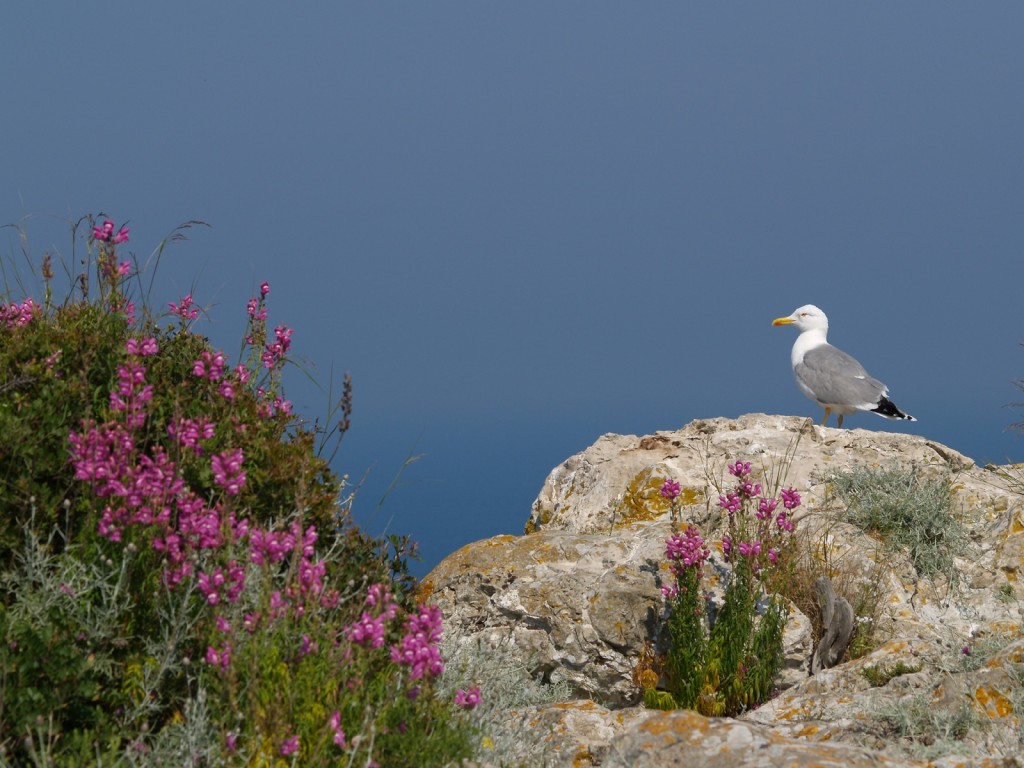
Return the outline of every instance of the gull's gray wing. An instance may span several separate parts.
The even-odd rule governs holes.
[[[832,405],[873,408],[887,392],[886,385],[869,375],[856,359],[839,349],[828,344],[824,344],[807,352],[802,361],[794,367],[794,373],[799,382],[819,403]]]

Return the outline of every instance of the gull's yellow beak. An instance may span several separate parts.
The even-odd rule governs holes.
[[[791,324],[795,322],[792,317],[781,317],[773,320],[773,326],[777,326]]]

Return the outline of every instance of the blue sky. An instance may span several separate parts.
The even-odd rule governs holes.
[[[0,223],[22,223],[32,251],[71,253],[66,220],[101,211],[132,226],[132,248],[143,257],[181,221],[209,222],[167,253],[159,270],[154,298],[170,301],[192,289],[211,314],[201,329],[228,352],[238,348],[246,299],[264,279],[271,283],[270,321],[295,327],[293,350],[326,381],[331,368],[355,377],[355,413],[335,468],[358,478],[370,469],[356,512],[370,529],[412,534],[422,545],[421,573],[462,544],[499,533],[519,533],[548,470],[607,432],[644,434],[701,418],[759,412],[821,416],[793,383],[788,357],[795,333],[770,321],[812,302],[830,315],[830,341],[857,356],[919,423],[886,422],[871,415],[849,417],[848,426],[912,432],[949,445],[981,461],[1024,460],[1024,441],[1005,426],[1024,417],[1005,405],[1024,396],[1011,382],[1024,376],[1024,214],[1023,4],[1015,3],[484,3],[245,3],[19,4],[6,10],[0,46],[4,107],[0,128]],[[324,396],[296,374],[288,392],[309,417],[324,413]],[[421,454],[378,510],[377,500],[409,454]],[[16,232],[0,230],[3,256],[20,251]]]

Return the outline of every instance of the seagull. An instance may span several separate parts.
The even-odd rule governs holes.
[[[801,332],[792,348],[791,361],[797,383],[802,392],[825,409],[823,427],[833,411],[837,414],[838,426],[842,427],[844,416],[860,411],[870,411],[888,419],[916,421],[914,417],[903,412],[887,397],[888,389],[883,383],[872,377],[856,359],[827,342],[828,320],[823,311],[814,305],[805,305],[795,310],[791,315],[774,319],[773,326],[794,325]]]

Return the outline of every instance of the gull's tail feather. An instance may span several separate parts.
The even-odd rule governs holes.
[[[903,412],[890,400],[883,395],[879,400],[876,408],[872,409],[873,412],[887,419],[900,420],[916,421],[916,418]]]

